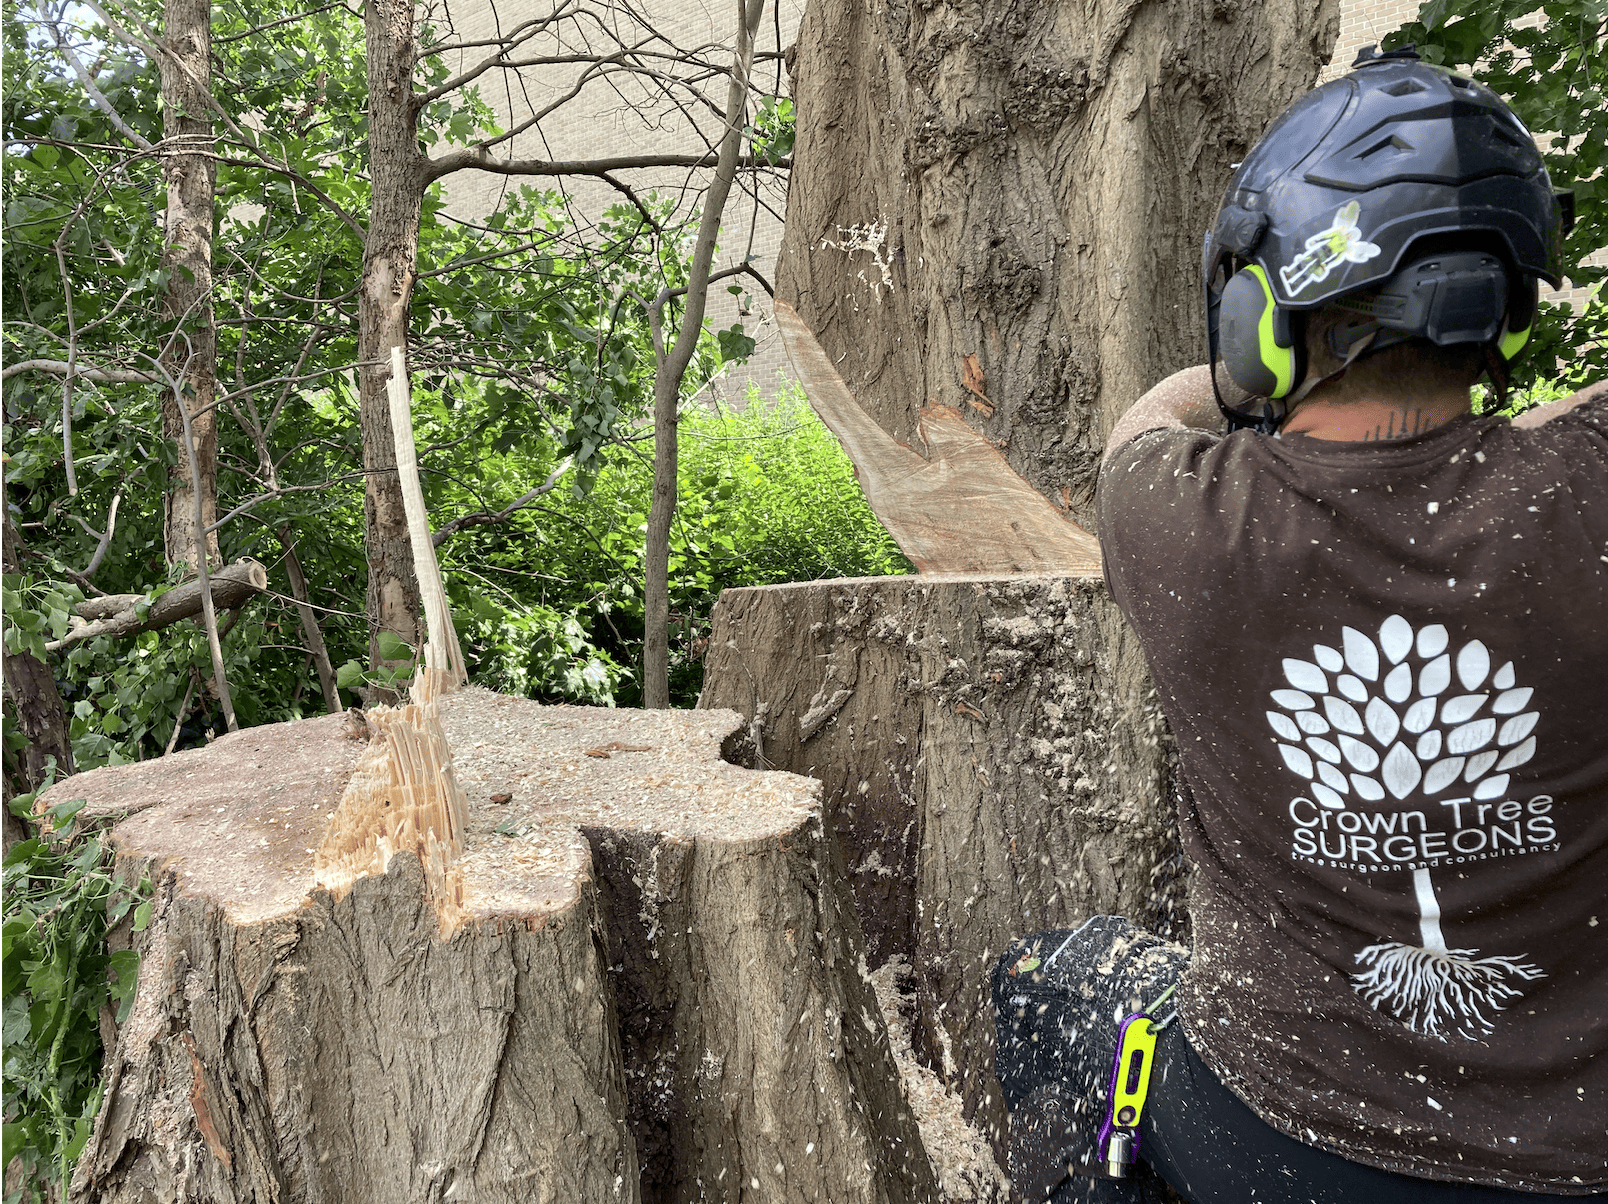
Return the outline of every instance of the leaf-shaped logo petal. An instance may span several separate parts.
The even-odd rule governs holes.
[[[1535,726],[1539,716],[1538,712],[1529,712],[1512,718],[1503,723],[1497,742],[1504,747],[1514,744],[1528,736]]]
[[[1317,665],[1294,658],[1285,658],[1282,663],[1286,681],[1298,690],[1319,694],[1326,693],[1328,689],[1327,677]]]
[[[1330,731],[1330,724],[1315,711],[1302,711],[1295,714],[1296,723],[1302,732],[1309,734],[1323,735]]]
[[[1364,730],[1362,718],[1350,703],[1329,694],[1323,698],[1323,707],[1329,722],[1338,731],[1361,735]]]
[[[1510,714],[1520,711],[1528,704],[1533,692],[1533,688],[1507,689],[1497,697],[1492,707],[1494,713],[1499,715]]]
[[[1329,787],[1321,782],[1313,782],[1310,786],[1314,800],[1326,808],[1333,810],[1345,810],[1345,804],[1342,798]]]
[[[1342,629],[1342,637],[1346,664],[1352,673],[1363,680],[1372,681],[1377,680],[1379,667],[1377,650],[1372,641],[1363,633],[1348,626]]]
[[[1339,763],[1341,756],[1340,750],[1333,742],[1317,737],[1309,737],[1306,743],[1321,759],[1333,763]]]
[[[1380,647],[1390,664],[1398,664],[1410,653],[1413,643],[1413,631],[1406,619],[1399,615],[1392,615],[1381,624],[1379,639]]]
[[[1457,664],[1458,677],[1465,690],[1472,691],[1478,688],[1484,681],[1490,669],[1490,656],[1485,646],[1480,640],[1472,640],[1458,653]]]
[[[1510,770],[1526,763],[1533,757],[1536,745],[1535,736],[1530,736],[1517,746],[1508,751],[1502,758],[1496,767],[1500,771]]]
[[[1353,773],[1349,776],[1353,787],[1360,798],[1367,801],[1377,801],[1383,799],[1384,791],[1379,782],[1373,778],[1365,775]]]
[[[1421,779],[1421,769],[1418,761],[1403,744],[1394,744],[1384,758],[1381,775],[1385,786],[1396,799],[1403,799],[1417,787]]]
[[[1506,792],[1509,781],[1509,774],[1498,774],[1480,782],[1473,790],[1473,799],[1478,800],[1485,800],[1499,798]]]
[[[1279,749],[1287,766],[1298,775],[1310,780],[1314,775],[1312,759],[1306,751],[1292,745],[1280,744]]]
[[[1388,746],[1397,736],[1400,726],[1400,721],[1392,708],[1381,699],[1375,698],[1369,701],[1365,714],[1366,724],[1369,732],[1380,746]]]
[[[1413,682],[1411,666],[1405,662],[1396,666],[1387,676],[1384,683],[1384,693],[1390,701],[1397,703],[1405,701],[1411,694]]]
[[[1492,677],[1492,685],[1499,690],[1507,690],[1513,687],[1516,680],[1516,676],[1512,662],[1508,662]]]
[[[1364,773],[1371,773],[1379,764],[1379,754],[1374,748],[1347,735],[1338,736],[1338,742],[1347,761],[1356,769]]]
[[[1278,705],[1290,710],[1299,710],[1310,709],[1316,706],[1315,700],[1307,694],[1296,690],[1280,689],[1271,692],[1271,696]]]
[[[1500,750],[1488,750],[1475,754],[1469,758],[1463,774],[1465,782],[1473,783],[1485,775],[1500,755]]]
[[[1444,789],[1457,779],[1463,769],[1465,762],[1463,757],[1457,756],[1448,758],[1434,764],[1424,776],[1423,791],[1426,795],[1433,795]]]
[[[1437,729],[1432,729],[1421,736],[1414,751],[1420,760],[1427,763],[1437,758],[1440,754],[1442,743],[1442,733]]]
[[[1423,732],[1433,723],[1436,709],[1436,702],[1434,698],[1426,698],[1416,702],[1408,709],[1402,725],[1408,732],[1416,734]]]
[[[1438,656],[1447,648],[1449,641],[1447,629],[1443,625],[1435,624],[1421,629],[1417,637],[1417,654],[1421,659],[1429,660]]]
[[[1454,725],[1465,722],[1476,714],[1488,696],[1484,694],[1470,694],[1453,697],[1442,704],[1441,722],[1446,725]]]
[[[1313,647],[1314,660],[1323,669],[1332,673],[1340,671],[1344,665],[1344,660],[1340,652],[1336,649],[1326,645],[1318,644]]]
[[[1492,718],[1485,718],[1454,728],[1447,734],[1446,749],[1453,754],[1465,755],[1475,752],[1491,741],[1496,733],[1496,720]]]
[[[1334,766],[1326,762],[1319,762],[1316,766],[1319,778],[1339,794],[1344,794],[1350,792],[1345,774]]]
[[[1267,711],[1266,716],[1270,725],[1278,735],[1287,740],[1294,741],[1299,741],[1300,733],[1294,721],[1288,716],[1282,713],[1274,711]]]
[[[1368,692],[1363,682],[1353,675],[1343,674],[1336,679],[1336,688],[1340,693],[1357,702],[1364,702],[1368,697]]]
[[[1419,673],[1419,694],[1424,697],[1437,696],[1445,690],[1450,683],[1451,677],[1450,658],[1443,654],[1426,664]]]

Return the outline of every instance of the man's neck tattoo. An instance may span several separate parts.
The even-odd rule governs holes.
[[[1436,425],[1434,417],[1427,414],[1424,409],[1416,407],[1411,410],[1403,410],[1390,413],[1385,424],[1376,424],[1371,434],[1364,434],[1360,441],[1375,441],[1403,437],[1415,436]]]

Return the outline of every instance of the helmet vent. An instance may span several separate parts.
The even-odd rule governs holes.
[[[1397,82],[1381,89],[1385,93],[1394,97],[1401,97],[1428,90],[1425,85],[1415,79],[1409,78]]]
[[[1367,160],[1378,154],[1391,151],[1398,152],[1408,152],[1414,150],[1414,146],[1398,135],[1391,135],[1370,147],[1357,156],[1358,159]]]
[[[1471,79],[1450,74],[1447,78],[1449,84],[1455,87],[1463,89],[1468,89],[1472,87],[1473,83]]]

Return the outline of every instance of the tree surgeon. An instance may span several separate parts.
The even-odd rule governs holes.
[[[1472,412],[1470,388],[1482,374],[1499,400],[1536,314],[1538,277],[1554,284],[1573,199],[1554,192],[1529,133],[1489,89],[1404,53],[1367,50],[1344,76],[1295,102],[1236,170],[1204,249],[1209,363],[1163,381],[1120,420],[1108,444],[1098,495],[1100,531],[1110,589],[1142,641],[1181,755],[1180,827],[1193,864],[1191,953],[1111,917],[1023,939],[994,969],[1000,1077],[1012,1109],[1013,1179],[1030,1199],[1156,1199],[1162,1178],[1192,1201],[1481,1201],[1597,1195],[1608,1187],[1608,735],[1608,389],[1597,387],[1510,420]]]

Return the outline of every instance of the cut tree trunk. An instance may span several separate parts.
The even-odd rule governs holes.
[[[740,717],[724,712],[630,712],[546,706],[471,689],[437,703],[467,807],[451,908],[411,850],[392,854],[388,870],[327,890],[328,866],[362,861],[344,826],[353,797],[373,799],[372,759],[387,747],[352,739],[348,715],[246,730],[163,760],[78,775],[55,790],[90,799],[85,815],[111,817],[120,875],[150,874],[157,888],[134,1005],[107,1059],[106,1100],[72,1185],[77,1201],[604,1201],[928,1201],[934,1184],[868,980],[854,909],[820,820],[819,783],[723,762],[742,745]]]
[[[891,577],[727,590],[715,609],[701,706],[733,709],[750,718],[749,733],[765,766],[822,778],[826,821],[841,847],[873,968],[898,955],[914,968],[917,1015],[911,1032],[916,1054],[962,1096],[968,1114],[1000,1147],[1004,1115],[993,1070],[993,1020],[986,975],[1008,942],[1027,931],[1077,924],[1092,913],[1121,914],[1164,934],[1183,936],[1183,868],[1172,811],[1173,749],[1138,647],[1097,577],[1025,576],[984,578]]]
[[[162,313],[175,330],[161,359],[180,389],[167,391],[163,400],[163,432],[180,450],[170,472],[165,504],[164,536],[168,563],[197,565],[203,537],[207,555],[218,556],[217,534],[204,535],[196,526],[196,494],[190,469],[191,452],[180,407],[187,407],[201,489],[201,521],[203,530],[216,522],[216,466],[218,443],[215,409],[216,340],[212,300],[212,244],[216,172],[212,127],[205,98],[210,88],[210,0],[165,0],[163,43],[167,53],[159,56],[164,129],[162,157],[167,193],[163,270],[167,277]]]
[[[1276,113],[1314,82],[1338,32],[1338,0],[1244,0],[1191,4],[1020,0],[869,4],[853,0],[819,0],[805,10],[793,73],[797,128],[778,290],[817,335],[860,403],[889,434],[923,451],[918,429],[924,406],[948,405],[985,433],[1019,475],[1090,530],[1096,472],[1103,441],[1117,418],[1151,383],[1205,358],[1199,275],[1200,241],[1236,163]]]

